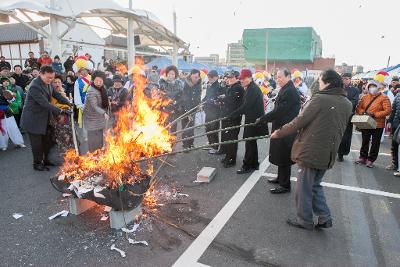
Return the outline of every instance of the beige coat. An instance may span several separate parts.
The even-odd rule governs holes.
[[[289,123],[283,126],[277,133],[279,138],[298,132],[292,148],[291,157],[293,161],[300,165],[305,167],[324,170],[332,168],[335,162],[337,152],[350,117],[352,114],[352,104],[347,98],[343,88],[332,88],[317,92],[305,106],[301,113],[293,120]]]

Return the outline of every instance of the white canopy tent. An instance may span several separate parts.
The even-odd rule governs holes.
[[[159,47],[167,51],[172,51],[177,54],[179,49],[183,52],[187,52],[189,46],[161,24],[158,18],[150,12],[144,10],[128,8],[124,8],[112,0],[81,1],[79,0],[37,0],[33,1],[9,0],[2,0],[0,3],[0,21],[7,22],[12,18],[24,24],[30,28],[38,32],[42,36],[51,40],[52,54],[59,54],[61,49],[61,42],[66,34],[78,23],[82,23],[82,19],[87,18],[98,18],[104,21],[109,27],[112,34],[121,34],[127,36],[128,58],[128,64],[129,68],[134,64],[135,52],[135,43],[138,45]],[[36,14],[43,17],[48,17],[50,21],[50,32],[46,31],[33,21],[31,14]],[[67,28],[64,32],[59,32],[59,23],[67,24]],[[17,16],[17,10],[29,20],[29,23]]]

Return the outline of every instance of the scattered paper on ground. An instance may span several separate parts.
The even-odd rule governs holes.
[[[100,220],[103,221],[104,221],[108,220],[108,216],[102,216]]]
[[[125,252],[115,247],[114,243],[111,247],[111,250],[114,250],[120,253],[121,257],[124,257],[122,258],[126,257],[126,256]]]
[[[128,240],[129,243],[134,245],[137,244],[142,244],[146,246],[148,246],[148,242],[146,241],[136,241],[130,238]]]
[[[104,209],[105,212],[110,212],[112,208],[108,206],[105,206]]]
[[[55,218],[60,216],[65,217],[67,216],[69,212],[66,210],[62,210],[64,211],[61,211],[53,215],[48,218],[49,220],[53,220]]]
[[[23,217],[23,215],[19,213],[14,213],[12,216],[16,219],[18,219],[22,217]]]
[[[136,231],[138,229],[139,225],[140,224],[134,224],[133,228],[132,229],[128,229],[124,227],[120,229],[123,231],[127,233],[132,233]]]
[[[69,193],[68,193],[63,193],[62,196],[65,197],[69,197],[73,195]]]

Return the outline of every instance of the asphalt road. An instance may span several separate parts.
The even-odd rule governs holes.
[[[36,172],[32,170],[30,148],[16,149],[11,145],[8,151],[0,153],[0,204],[0,254],[0,266],[171,266],[185,254],[190,256],[187,266],[400,266],[400,196],[383,194],[378,192],[400,193],[400,180],[383,168],[390,162],[389,140],[385,140],[381,148],[381,154],[374,169],[354,165],[360,143],[360,136],[355,133],[352,152],[343,163],[339,163],[327,173],[324,182],[330,183],[325,190],[334,221],[334,228],[327,230],[310,232],[289,227],[285,222],[286,218],[294,213],[294,193],[276,196],[267,192],[271,185],[266,182],[266,175],[276,174],[277,168],[271,165],[265,170],[249,175],[240,176],[235,173],[236,168],[222,169],[218,161],[222,156],[208,155],[206,151],[197,151],[172,157],[167,161],[173,166],[165,165],[160,174],[159,190],[176,188],[190,197],[181,197],[173,204],[167,204],[156,211],[157,218],[143,222],[136,233],[128,236],[137,240],[146,240],[150,246],[130,245],[121,231],[110,230],[108,221],[99,221],[104,213],[102,207],[96,207],[79,216],[70,215],[49,221],[48,217],[68,207],[66,200],[50,186],[49,179],[58,171],[55,167],[49,172]],[[217,177],[209,184],[193,184],[197,172],[204,166],[217,167]],[[265,159],[268,149],[268,140],[259,140],[260,161]],[[254,179],[254,187],[249,187],[248,193],[242,195],[236,192]],[[123,259],[117,252],[109,250],[112,244],[127,252]],[[196,257],[191,255],[191,251],[199,248],[203,251]],[[24,216],[16,220],[11,216],[15,213],[20,213]],[[239,162],[243,156],[243,143],[239,151]],[[221,216],[224,211],[230,212],[233,216]],[[297,170],[293,167],[292,176],[296,176]],[[350,186],[344,189],[336,185]],[[242,197],[243,202],[235,200]],[[296,188],[293,181],[292,189]]]

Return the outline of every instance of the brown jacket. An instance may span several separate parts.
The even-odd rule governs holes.
[[[283,126],[277,133],[279,138],[298,132],[292,148],[291,157],[293,161],[302,166],[310,168],[326,170],[332,168],[334,164],[337,152],[350,117],[352,114],[352,104],[347,98],[343,88],[330,88],[316,93],[307,103],[301,113],[293,120],[289,123]]]
[[[385,120],[388,115],[390,115],[392,109],[391,108],[391,104],[389,98],[385,95],[381,93],[378,97],[372,104],[366,112],[366,109],[366,108],[371,101],[373,100],[376,95],[368,94],[362,97],[356,109],[356,114],[361,115],[367,112],[370,115],[374,118],[377,123],[377,128],[384,128],[385,126]]]

